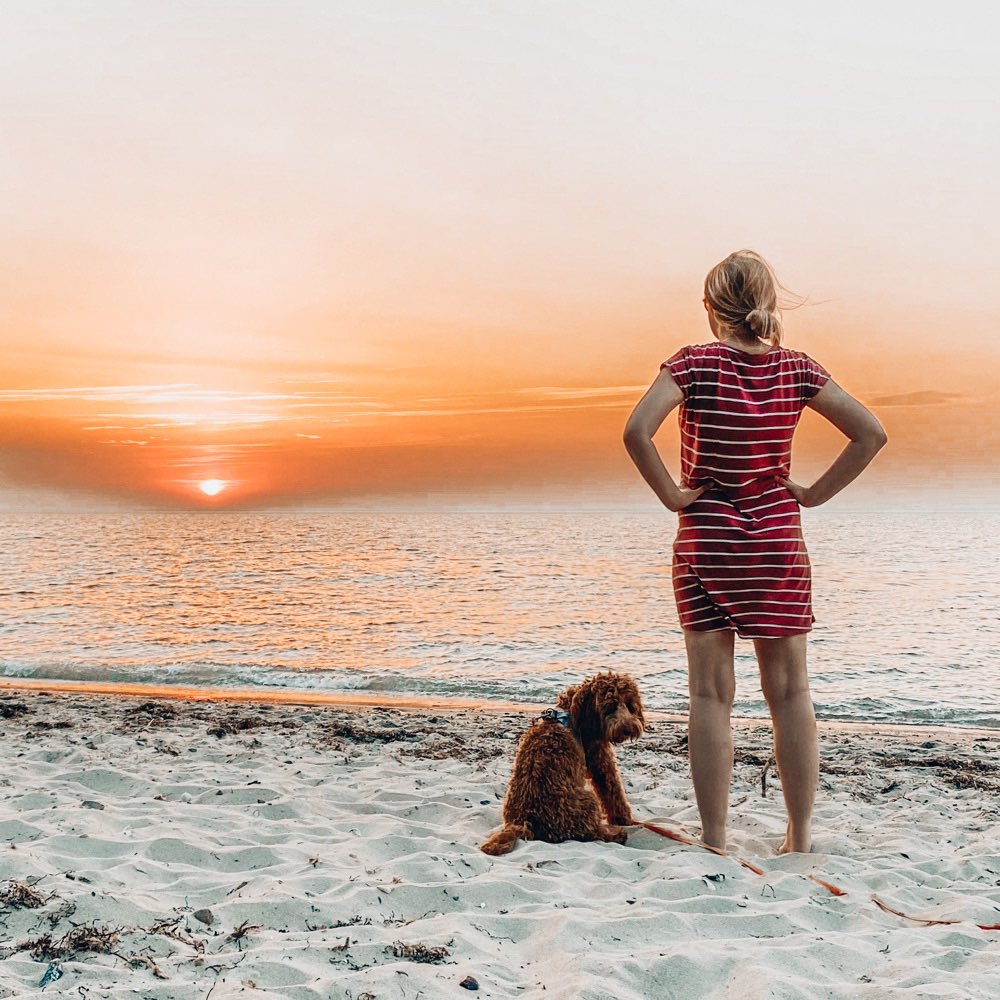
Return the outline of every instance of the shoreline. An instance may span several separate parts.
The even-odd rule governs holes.
[[[876,992],[883,999],[927,995],[975,998],[1000,995],[999,931],[978,928],[1000,922],[1000,768],[995,737],[841,730],[820,733],[821,767],[811,854],[775,855],[786,821],[768,724],[734,726],[734,766],[726,857],[634,827],[626,844],[519,842],[510,856],[489,858],[477,847],[496,826],[517,740],[530,721],[524,712],[167,698],[14,689],[0,690],[0,838],[0,914],[6,929],[0,948],[0,997],[34,994],[46,976],[58,976],[46,992],[174,1000],[221,1000],[239,996],[301,1000],[465,996],[462,981],[474,977],[481,997],[583,1000],[715,999],[772,993],[786,1000],[828,1000]],[[617,748],[619,764],[636,817],[685,834],[699,830],[682,722],[656,718],[640,740]]]
[[[459,712],[473,710],[493,715],[512,714],[529,716],[547,707],[547,703],[502,702],[485,699],[370,695],[362,693],[342,693],[271,688],[218,688],[80,681],[71,681],[0,677],[0,693],[21,691],[54,694],[79,694],[112,698],[119,697],[236,704],[249,703],[300,706],[387,709],[416,712]],[[843,721],[816,719],[819,731],[955,737],[961,736],[1000,741],[1000,729],[966,726]],[[734,715],[731,721],[734,728],[771,727],[770,717],[743,717]],[[686,724],[688,715],[652,710],[645,712],[650,720]]]

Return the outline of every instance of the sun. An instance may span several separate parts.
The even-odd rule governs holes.
[[[198,486],[201,491],[208,496],[216,496],[224,490],[227,484],[225,481],[214,479],[200,482]]]

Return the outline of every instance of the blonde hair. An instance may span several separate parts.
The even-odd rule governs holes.
[[[704,284],[705,299],[712,308],[720,325],[739,338],[750,341],[760,338],[776,346],[781,342],[783,330],[777,290],[789,291],[781,286],[771,266],[760,254],[747,248],[733,252],[709,271]],[[786,307],[795,308],[799,303],[786,303]]]

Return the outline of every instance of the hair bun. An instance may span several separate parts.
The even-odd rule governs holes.
[[[777,343],[775,335],[777,332],[777,317],[771,310],[763,308],[756,308],[749,311],[745,316],[745,323],[757,336],[765,340]]]

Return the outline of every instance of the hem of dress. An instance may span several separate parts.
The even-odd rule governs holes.
[[[682,625],[681,630],[701,633],[705,633],[723,631],[730,631],[735,632],[737,637],[743,639],[774,639],[803,634],[807,634],[813,630],[812,626],[801,629],[784,631],[779,635],[752,635],[741,632],[738,627],[731,625],[725,625],[717,628],[701,629],[686,627]]]

